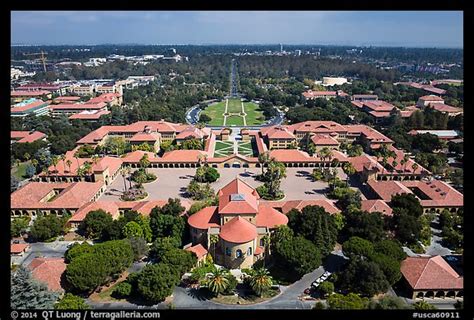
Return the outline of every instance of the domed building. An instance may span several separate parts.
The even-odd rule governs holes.
[[[287,216],[269,206],[259,202],[259,196],[256,190],[241,180],[237,178],[222,188],[218,193],[219,205],[204,208],[188,218],[193,246],[199,244],[205,246],[213,257],[215,263],[231,269],[251,267],[256,261],[263,258],[270,251],[265,252],[265,236],[269,236],[271,231],[280,225],[285,225],[289,222]]]

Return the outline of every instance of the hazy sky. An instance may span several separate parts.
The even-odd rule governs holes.
[[[422,47],[463,47],[463,15],[461,11],[373,11],[369,12],[345,11],[278,11],[274,12],[262,11],[146,11],[13,11],[11,15],[11,35],[13,44],[122,44],[130,43],[153,44],[270,44],[278,43],[297,44],[376,45]]]

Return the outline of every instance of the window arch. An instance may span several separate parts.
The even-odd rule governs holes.
[[[249,247],[247,251],[247,255],[250,256],[252,255],[252,247]]]
[[[243,253],[242,254],[242,250],[238,249],[236,251],[236,258],[238,258],[242,257]]]
[[[226,250],[226,255],[229,256],[231,256],[231,249],[228,247],[226,247],[225,252]]]

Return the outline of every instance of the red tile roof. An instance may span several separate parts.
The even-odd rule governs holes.
[[[254,189],[246,183],[241,180],[236,178],[225,186],[219,190],[217,194],[219,198],[219,214],[256,214],[258,211],[258,202],[259,196],[255,189]],[[239,200],[236,200],[236,195],[238,195]]]
[[[347,132],[347,129],[339,123],[332,121],[306,121],[304,122],[296,123],[287,127],[290,132],[303,132],[324,133],[339,132],[343,133]]]
[[[256,217],[256,226],[261,227],[274,228],[280,225],[287,225],[288,221],[288,217],[281,213],[270,206],[263,203],[259,205],[258,213]]]
[[[197,245],[190,247],[189,247],[184,250],[191,252],[193,252],[197,257],[199,259],[203,257],[208,254],[208,252],[205,247],[201,245],[203,244],[197,244]]]
[[[265,202],[265,205],[269,205],[275,208],[281,208],[283,214],[286,214],[293,209],[301,210],[305,207],[310,205],[324,207],[325,211],[331,214],[337,213],[341,210],[337,208],[332,201],[325,199],[315,199],[313,200],[290,200],[282,202],[273,201]]]
[[[228,242],[237,243],[245,243],[254,240],[257,236],[257,231],[255,225],[254,225],[245,219],[240,216],[236,216],[222,226],[220,232],[219,237]]]
[[[98,193],[103,186],[102,180],[97,182],[86,182],[64,183],[31,182],[11,194],[11,209],[77,209],[86,203],[92,200],[94,196]],[[45,196],[54,190],[61,190],[59,194],[51,201],[44,201]]]
[[[11,139],[19,139],[15,142],[20,143],[30,143],[43,139],[47,137],[46,134],[43,133],[39,131],[32,131],[34,132],[26,131],[11,131]]]
[[[60,96],[58,97],[53,99],[54,102],[58,101],[59,102],[77,101],[78,101],[82,98],[79,96]]]
[[[388,202],[391,201],[392,196],[396,194],[401,194],[405,193],[410,194],[413,192],[409,189],[399,181],[395,181],[391,180],[387,181],[383,181],[369,180],[367,183],[380,199]]]
[[[263,129],[262,130],[268,138],[269,139],[295,139],[295,136],[284,127],[278,126],[273,126],[275,127],[271,127]]]
[[[79,113],[74,114],[70,116],[69,115],[69,119],[74,120],[74,119],[81,120],[96,120],[105,115],[107,115],[111,113],[110,111],[106,110],[96,110],[90,111],[86,110]]]
[[[402,261],[400,270],[403,275],[413,290],[435,290],[439,289],[452,290],[456,290],[463,289],[463,277],[456,273],[456,272],[440,255],[432,257],[409,257],[403,261]]]
[[[113,100],[120,97],[121,95],[118,93],[104,93],[97,97],[92,98],[87,102],[92,103],[97,103],[101,102],[108,103],[112,102]]]
[[[42,90],[30,90],[32,91],[26,90],[18,90],[16,91],[11,91],[11,97],[20,97],[25,96],[34,97],[51,94],[51,92],[50,91]]]
[[[205,132],[209,130],[202,130],[198,128],[191,126],[188,127],[188,128],[182,131],[176,135],[176,139],[181,140],[191,138],[198,139],[202,139],[206,136],[210,135],[210,132]]]
[[[126,154],[125,156],[120,159],[125,163],[138,163],[143,157],[146,153],[148,156],[148,160],[152,162],[153,161],[157,159],[158,159],[153,152],[148,152],[140,150],[136,150]]]
[[[378,131],[368,126],[364,125],[346,125],[345,128],[346,128],[348,133],[358,133],[364,135],[368,141],[369,140],[372,143],[393,143],[393,140],[392,140],[384,135]]]
[[[81,109],[88,110],[98,110],[106,108],[106,104],[102,102],[96,103],[91,103],[87,102],[89,103],[77,103],[69,104],[71,103],[53,105],[49,106],[50,109],[54,111],[55,110],[83,110]]]
[[[157,133],[151,133],[139,132],[137,133],[128,140],[131,142],[146,142],[150,141],[154,142],[159,140],[159,134]]]
[[[46,284],[49,290],[54,291],[59,291],[63,290],[61,286],[61,279],[62,275],[66,269],[66,264],[63,258],[35,258],[29,265],[33,277],[38,281],[42,282]]]
[[[451,106],[441,103],[431,103],[428,107],[436,110],[441,112],[452,113],[462,113],[464,109]]]
[[[303,151],[294,149],[278,149],[276,150],[271,150],[270,152],[270,156],[271,158],[275,158],[278,162],[312,162],[316,160],[307,153]]]
[[[21,243],[17,244],[11,244],[11,248],[10,252],[13,254],[18,254],[23,252],[30,247],[28,244],[24,244]]]
[[[217,212],[218,207],[214,206],[209,206],[211,207],[206,207],[197,212],[189,217],[188,220],[189,225],[193,227],[198,229],[202,229],[206,230],[211,227],[219,227],[220,225],[219,216]]]
[[[51,102],[52,101],[47,101],[37,100],[28,104],[20,106],[14,106],[11,108],[11,112],[24,112],[37,107],[44,105],[44,106],[48,106]]]
[[[339,144],[339,142],[335,139],[329,136],[329,135],[320,134],[316,134],[311,137],[311,141],[317,146],[338,146]]]
[[[406,187],[411,188],[417,188],[430,199],[427,200],[421,199],[420,202],[423,207],[462,207],[464,203],[463,202],[463,194],[458,191],[444,182],[439,180],[433,179],[432,181],[406,180],[401,183]]]
[[[94,202],[89,202],[80,207],[72,217],[67,222],[79,222],[83,221],[89,212],[98,210],[102,210],[108,213],[115,219],[117,219],[119,215],[119,208],[115,202],[111,201],[98,201]]]
[[[438,96],[432,95],[426,95],[419,98],[419,100],[421,100],[425,102],[430,101],[435,101],[444,102],[444,99]]]
[[[206,152],[198,150],[174,150],[165,153],[162,158],[158,158],[157,162],[164,162],[179,163],[198,162],[199,157],[204,157],[206,154]]]
[[[375,212],[380,212],[385,215],[390,216],[392,215],[392,207],[388,206],[386,202],[382,200],[362,200],[361,203],[361,209],[362,211],[366,211],[370,213]]]
[[[368,169],[372,169],[376,168],[379,172],[381,172],[383,167],[376,161],[375,157],[370,156],[366,154],[362,154],[364,155],[353,157],[349,157],[348,160],[353,166],[356,171],[360,173],[364,170],[364,168]]]

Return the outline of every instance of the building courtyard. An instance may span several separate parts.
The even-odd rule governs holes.
[[[144,184],[145,189],[148,194],[147,200],[158,200],[172,198],[176,198],[187,199],[185,194],[186,188],[193,178],[196,168],[162,168],[156,169],[147,169],[158,177],[154,182]],[[312,168],[286,168],[287,178],[283,179],[281,185],[281,189],[285,192],[285,196],[284,200],[303,200],[326,199],[325,192],[328,187],[328,183],[320,181],[315,181],[309,176],[312,172]],[[215,182],[210,185],[217,191],[231,181],[237,177],[251,186],[255,188],[263,184],[254,178],[262,172],[260,168],[224,168],[218,170],[220,174],[220,178]],[[107,189],[98,201],[118,201],[124,190],[124,180],[120,175]],[[346,176],[343,172],[342,169],[338,168],[338,177],[345,180]]]

